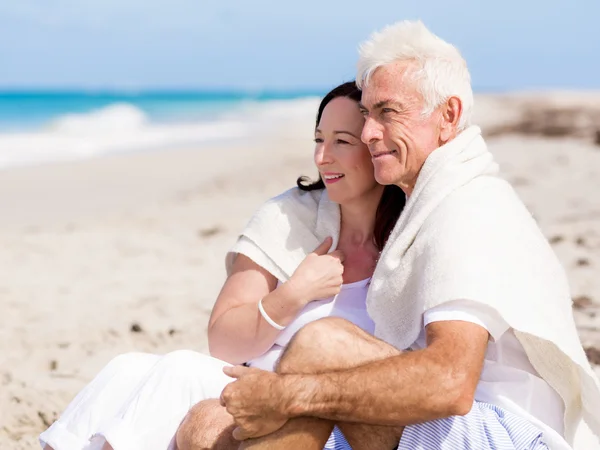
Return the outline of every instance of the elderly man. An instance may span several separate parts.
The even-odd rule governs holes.
[[[420,22],[401,22],[373,35],[361,48],[357,80],[363,89],[362,108],[366,120],[361,139],[369,146],[378,182],[400,186],[408,196],[407,204],[380,257],[367,300],[368,310],[376,324],[376,338],[339,319],[325,319],[308,325],[297,334],[280,361],[276,374],[243,367],[226,368],[226,374],[238,379],[226,387],[220,400],[237,421],[234,436],[245,448],[322,449],[335,426],[335,448],[376,449],[569,449],[581,415],[599,434],[600,389],[579,342],[572,315],[569,292],[563,271],[533,220],[507,183],[497,177],[497,167],[477,128],[469,125],[473,100],[467,66],[457,50],[428,31]]]

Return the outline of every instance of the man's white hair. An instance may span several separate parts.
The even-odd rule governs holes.
[[[361,89],[368,84],[371,76],[378,68],[397,61],[414,61],[418,66],[411,74],[425,102],[423,113],[426,117],[452,96],[458,97],[462,103],[462,112],[457,129],[462,130],[470,125],[473,103],[473,95],[468,68],[459,51],[453,46],[430,32],[421,21],[401,21],[372,34],[368,40],[359,46],[359,60],[357,64],[357,84]]]

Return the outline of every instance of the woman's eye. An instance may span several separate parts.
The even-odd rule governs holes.
[[[341,139],[339,139],[335,141],[339,144],[349,144],[349,142]]]
[[[323,139],[321,138],[315,138],[314,141],[316,143],[322,143],[323,141]]]

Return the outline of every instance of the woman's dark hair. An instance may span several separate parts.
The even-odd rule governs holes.
[[[406,200],[404,192],[398,187],[394,185],[385,185],[376,213],[373,239],[376,246],[381,252],[405,204]],[[319,106],[316,118],[316,128],[319,124],[325,107],[335,98],[344,97],[352,99],[358,103],[361,99],[361,92],[353,80],[342,84],[330,91],[322,100]],[[297,185],[300,190],[307,191],[320,190],[325,188],[325,184],[321,178],[316,181],[311,181],[307,176],[302,176],[297,179]]]

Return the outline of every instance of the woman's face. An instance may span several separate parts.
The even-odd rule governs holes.
[[[364,120],[357,103],[353,100],[345,97],[338,97],[329,102],[322,113],[321,119],[315,131],[315,147],[314,160],[327,189],[331,200],[340,204],[351,202],[368,194],[373,195],[374,191],[382,191],[383,187],[375,181],[373,166],[368,148],[360,139]]]

